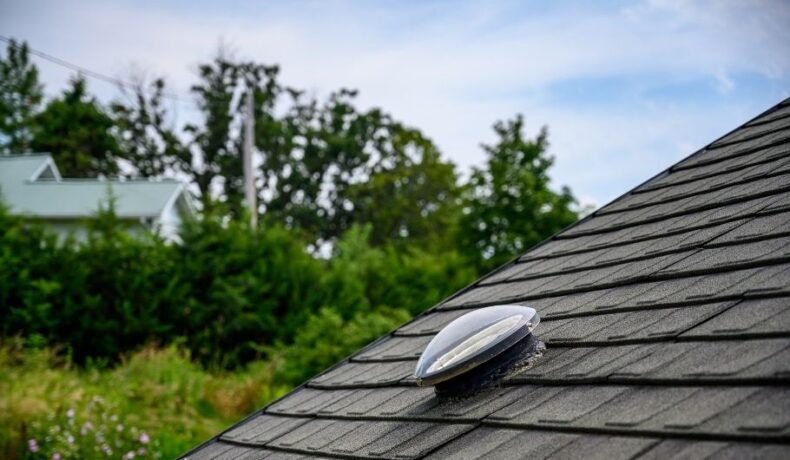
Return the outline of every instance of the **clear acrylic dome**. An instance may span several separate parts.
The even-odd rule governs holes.
[[[414,375],[419,385],[432,385],[459,375],[495,357],[529,334],[540,321],[539,316],[535,309],[519,305],[498,305],[474,310],[456,319],[443,328],[430,342],[421,355],[416,367]]]

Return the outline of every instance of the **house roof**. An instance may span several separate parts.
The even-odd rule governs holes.
[[[123,218],[157,217],[184,192],[183,184],[174,180],[131,180],[61,179],[50,154],[0,156],[0,199],[9,206],[12,212],[33,217],[60,219],[82,218],[94,215],[101,203],[106,203],[110,189],[116,198],[116,214]],[[51,167],[50,179],[39,175]]]
[[[325,458],[665,458],[669,457],[790,458],[790,98],[573,225],[338,364],[187,454],[190,459]],[[437,399],[432,388],[416,387],[412,374],[417,358],[434,334],[455,318],[477,307],[516,302],[535,307],[543,319],[534,332],[546,343],[547,349],[534,367],[505,379],[500,387],[464,400]]]

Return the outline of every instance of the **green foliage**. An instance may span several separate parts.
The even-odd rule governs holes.
[[[320,289],[321,263],[306,253],[301,243],[281,227],[262,228],[254,232],[245,224],[235,221],[223,226],[217,219],[207,218],[190,224],[182,236],[183,244],[173,248],[176,267],[171,283],[179,290],[178,300],[172,304],[167,322],[178,326],[175,331],[176,335],[186,337],[187,343],[198,358],[204,361],[232,365],[260,356],[259,346],[290,338],[297,325],[316,310],[322,294]]]
[[[108,112],[86,93],[84,81],[77,77],[63,96],[52,101],[30,121],[35,149],[52,151],[65,176],[118,175],[118,160],[125,159],[135,175],[146,177],[187,176],[196,191],[204,212],[223,218],[239,218],[244,212],[241,156],[243,116],[248,89],[252,89],[257,148],[261,155],[255,182],[263,221],[295,232],[313,250],[333,244],[354,225],[371,225],[370,243],[377,247],[394,246],[401,250],[416,248],[433,252],[461,250],[479,272],[488,270],[559,230],[577,218],[574,198],[566,187],[557,192],[550,189],[548,173],[553,161],[545,152],[548,144],[545,129],[533,141],[524,137],[522,117],[494,124],[499,139],[494,145],[483,145],[488,157],[485,167],[474,169],[468,183],[461,182],[453,164],[444,160],[433,142],[420,131],[402,124],[380,108],[361,110],[356,107],[356,91],[342,88],[320,101],[280,82],[279,66],[240,61],[221,49],[211,61],[200,65],[198,79],[191,89],[199,114],[198,121],[177,127],[163,102],[166,95],[164,78],[147,85],[140,83],[125,100],[114,102]],[[9,59],[2,61],[11,74],[24,76],[24,93],[34,93],[36,70],[27,60],[24,46],[9,47]],[[10,105],[16,119],[30,119],[34,109]],[[7,100],[18,100],[20,92],[13,87],[3,88]],[[10,138],[16,135],[10,128],[0,131]]]
[[[52,313],[57,310],[59,303],[55,301],[62,284],[60,280],[50,276],[53,263],[59,259],[60,253],[54,236],[45,232],[42,227],[32,224],[25,224],[20,218],[9,215],[7,210],[0,202],[0,331],[5,338],[20,331],[22,325],[28,326],[24,333],[28,336],[43,336],[48,337],[56,322]]]
[[[146,174],[162,174],[164,164],[189,176],[198,188],[205,208],[239,217],[242,193],[240,104],[246,99],[242,92],[248,84],[254,87],[257,147],[263,156],[255,183],[265,220],[295,231],[315,247],[334,242],[355,225],[372,224],[370,243],[377,247],[420,248],[436,252],[461,248],[479,271],[489,270],[576,220],[575,199],[566,187],[555,193],[549,186],[548,172],[554,160],[545,153],[548,143],[545,129],[533,140],[525,138],[522,116],[493,126],[499,141],[483,146],[488,158],[484,167],[474,169],[468,183],[462,184],[452,163],[445,161],[432,141],[417,129],[407,127],[380,109],[362,111],[355,107],[356,91],[341,89],[320,102],[280,83],[278,67],[236,62],[221,56],[201,67],[201,81],[192,88],[204,117],[204,124],[186,126],[191,139],[180,145],[174,132],[165,128],[165,113],[161,107],[162,81],[157,82],[149,99],[138,91],[138,109],[117,105],[116,113],[136,114],[137,124],[125,122],[124,126],[134,126],[124,137],[135,140],[130,150],[157,151],[131,162]],[[153,157],[162,164],[153,169],[149,163]]]
[[[259,148],[265,153],[262,168],[264,190],[271,192],[262,194],[268,218],[280,221],[290,228],[301,229],[316,242],[334,241],[355,224],[373,223],[372,244],[379,246],[398,240],[427,245],[437,240],[439,232],[446,237],[453,229],[452,207],[459,189],[453,165],[442,160],[434,144],[418,130],[405,126],[380,109],[361,111],[354,106],[356,91],[344,89],[334,93],[322,104],[314,100],[303,101],[299,93],[289,93],[293,96],[290,109],[280,121],[280,128],[259,139]],[[266,120],[268,126],[275,126],[278,120]],[[272,143],[272,135],[283,136]]]
[[[352,210],[346,219],[354,225],[370,224],[372,228],[371,243],[376,246],[394,245],[400,248],[418,248],[434,252],[452,251],[457,236],[462,188],[458,183],[458,177],[453,164],[443,160],[435,146],[418,131],[399,127],[394,138],[398,151],[413,153],[398,155],[394,166],[372,173],[367,181],[352,184],[349,188],[348,198],[352,204]]]
[[[36,148],[53,152],[64,175],[116,175],[119,159],[126,159],[139,175],[150,177],[178,173],[190,178],[202,201],[202,216],[184,227],[179,245],[169,245],[155,237],[129,236],[110,207],[88,223],[87,241],[57,241],[40,228],[0,211],[0,327],[1,336],[23,335],[31,345],[64,344],[77,362],[117,360],[120,355],[148,343],[171,343],[182,338],[195,359],[207,364],[232,367],[269,355],[274,344],[290,345],[317,311],[326,322],[335,314],[345,324],[358,324],[368,317],[394,318],[400,310],[414,315],[461,287],[486,270],[523,251],[575,220],[572,194],[565,188],[558,194],[549,188],[546,131],[533,140],[524,138],[522,118],[494,125],[500,141],[484,148],[489,156],[485,166],[474,170],[468,184],[461,184],[453,164],[443,160],[436,146],[424,134],[397,121],[380,109],[360,110],[355,107],[356,92],[342,89],[321,103],[279,83],[277,67],[233,60],[222,54],[200,68],[200,80],[191,88],[203,117],[180,132],[169,126],[163,79],[137,89],[130,103],[114,103],[110,116],[87,91],[81,78],[31,120]],[[263,226],[254,231],[245,224],[241,203],[240,112],[248,86],[253,88],[258,147],[264,155],[257,183],[264,213]],[[35,69],[17,47],[5,63],[15,73],[35,81]],[[330,360],[307,359],[305,376]],[[342,341],[330,349],[352,351],[351,345]],[[330,259],[314,257],[329,248]]]
[[[68,240],[59,245],[54,238],[0,211],[0,269],[4,275],[0,281],[0,316],[3,335],[42,336],[50,343],[67,344],[77,361],[82,362],[89,358],[115,359],[122,353],[152,341],[167,343],[183,336],[201,361],[235,366],[258,356],[257,345],[288,337],[297,322],[317,308],[315,285],[319,282],[320,263],[305,252],[301,244],[282,229],[274,228],[255,233],[235,222],[224,227],[210,219],[192,223],[183,235],[184,245],[169,245],[155,238],[132,238],[119,225],[109,209],[90,226],[87,239],[82,245]]]
[[[427,135],[396,120],[381,109],[359,110],[355,105],[356,91],[341,88],[321,102],[279,82],[279,67],[235,60],[222,52],[199,68],[199,81],[191,88],[202,118],[180,130],[169,123],[164,80],[138,86],[129,99],[106,109],[88,94],[84,79],[76,77],[64,93],[38,112],[41,90],[25,45],[12,44],[0,65],[4,80],[0,85],[1,135],[8,148],[30,142],[35,149],[52,152],[64,176],[118,175],[119,160],[126,160],[136,176],[153,177],[176,174],[189,178],[203,204],[201,217],[185,224],[179,245],[171,245],[154,236],[130,236],[115,215],[112,202],[87,223],[86,241],[61,240],[0,208],[0,337],[25,336],[29,348],[63,345],[77,363],[107,364],[148,343],[182,343],[193,359],[210,366],[237,367],[258,359],[284,359],[277,376],[294,385],[467,284],[471,280],[574,221],[574,198],[566,188],[557,194],[549,188],[546,129],[533,140],[524,137],[522,117],[495,124],[498,142],[484,146],[488,161],[464,184]],[[264,216],[257,231],[247,226],[242,205],[241,114],[248,87],[253,90],[257,148],[263,153],[256,184]],[[321,335],[327,327],[353,331],[338,338]],[[314,256],[329,250],[332,256],[324,259]]]
[[[44,109],[36,115],[33,121],[33,138],[31,144],[33,150],[41,152],[51,152],[63,177],[91,177],[116,175],[119,171],[117,160],[123,156],[116,135],[114,121],[96,99],[88,94],[84,78],[76,77],[70,82],[70,86],[64,91],[61,97],[49,101]]]
[[[534,140],[525,139],[523,118],[519,115],[515,119],[496,123],[494,129],[498,137],[497,144],[483,146],[487,155],[486,168],[474,168],[470,181],[468,195],[465,201],[462,236],[462,246],[467,253],[475,256],[482,271],[490,270],[574,222],[578,217],[572,208],[575,200],[569,189],[564,188],[558,193],[550,189],[548,172],[554,160],[545,153],[548,146],[547,131],[544,127]]]
[[[309,318],[296,333],[293,344],[283,347],[278,347],[275,352],[281,356],[281,364],[277,369],[275,376],[276,381],[296,386],[319,372],[337,363],[345,357],[409,320],[409,313],[403,310],[383,307],[369,313],[357,313],[350,319],[346,320],[332,308],[325,308]]]
[[[110,106],[119,135],[118,140],[124,157],[136,171],[128,175],[148,178],[165,176],[168,170],[176,170],[178,160],[189,157],[185,146],[174,131],[170,127],[170,120],[164,104],[165,94],[165,81],[159,78],[148,85],[140,83],[131,94],[124,90],[127,99],[124,103],[116,102]]]
[[[96,360],[108,362],[147,343],[170,343],[182,337],[193,357],[206,364],[233,367],[265,356],[274,344],[290,344],[313,315],[323,308],[330,308],[344,321],[362,322],[380,315],[405,321],[406,315],[418,313],[468,282],[475,274],[457,253],[434,254],[422,251],[370,246],[370,227],[353,227],[336,246],[336,256],[329,260],[316,259],[305,252],[302,242],[277,225],[253,231],[245,224],[235,221],[225,224],[211,217],[188,223],[182,235],[182,245],[171,245],[153,237],[130,237],[114,216],[111,204],[89,225],[87,239],[80,243],[70,240],[59,242],[42,230],[0,210],[0,322],[3,336],[35,337],[40,344],[64,344],[78,363]],[[337,359],[355,350],[360,343],[380,335],[380,328],[373,335],[364,334],[334,355]],[[322,367],[308,367],[304,372],[318,372]]]
[[[202,209],[215,214],[220,212],[237,218],[242,212],[243,183],[241,158],[242,146],[242,123],[247,87],[253,88],[258,131],[266,133],[266,149],[278,142],[275,138],[280,131],[280,122],[274,115],[275,104],[282,90],[277,82],[278,67],[233,60],[226,51],[220,50],[211,62],[199,64],[199,81],[190,87],[199,113],[199,122],[188,123],[180,129],[173,126],[163,101],[165,97],[165,79],[156,79],[149,85],[139,84],[130,96],[111,105],[125,155],[136,175],[144,177],[161,177],[177,173],[195,185]]]
[[[32,120],[42,100],[43,90],[38,78],[38,69],[30,62],[29,49],[26,43],[20,43],[12,39],[6,48],[6,57],[0,57],[0,154],[29,152],[32,135]]]
[[[285,345],[280,343],[272,349],[273,354],[282,358],[282,364],[278,367],[277,380],[293,385],[300,383],[404,323],[411,317],[467,284],[474,274],[463,258],[453,253],[432,254],[422,251],[401,251],[392,246],[381,248],[370,245],[371,226],[360,227],[354,226],[338,242],[335,256],[330,260],[322,282],[322,308],[295,329],[292,343]],[[327,331],[342,331],[342,333],[327,333]]]
[[[372,244],[382,245],[395,239],[428,246],[441,242],[447,245],[456,229],[460,188],[454,166],[443,160],[434,144],[418,130],[406,127],[380,109],[361,111],[355,105],[356,91],[341,89],[322,102],[279,83],[279,67],[232,60],[223,52],[213,60],[200,66],[200,80],[192,88],[203,122],[186,125],[181,133],[169,126],[167,112],[162,104],[164,81],[159,79],[147,88],[139,87],[129,101],[114,103],[113,108],[126,156],[139,175],[156,178],[176,171],[188,177],[198,190],[203,209],[238,217],[242,211],[242,179],[241,148],[243,137],[241,113],[247,98],[246,88],[253,88],[256,144],[263,157],[255,178],[258,196],[266,220],[296,231],[310,243],[333,242],[354,224],[374,222]]]
[[[299,92],[291,92],[291,106],[283,120],[266,119],[269,137],[258,141],[259,146],[266,154],[261,167],[265,185],[271,190],[271,196],[263,200],[268,218],[283,222],[286,226],[304,231],[312,240],[331,241],[352,225],[349,216],[355,206],[348,196],[348,190],[354,182],[364,181],[383,160],[390,158],[379,151],[387,145],[388,127],[392,120],[378,109],[362,113],[352,104],[357,92],[343,89],[334,93],[321,105],[315,100],[303,101]],[[281,139],[272,139],[271,134],[280,134]],[[278,123],[281,127],[273,132],[272,127]]]
[[[443,298],[467,284],[477,275],[474,269],[469,267],[465,258],[453,251],[439,252],[430,252],[416,248],[403,250],[393,246],[377,247],[370,245],[371,225],[363,227],[353,226],[337,244],[335,257],[330,261],[330,268],[325,279],[328,289],[329,304],[346,313],[345,317],[350,318],[352,314],[362,311],[369,311],[379,306],[403,309],[412,314],[421,313],[426,307],[436,304]]]
[[[184,129],[191,137],[176,162],[178,169],[190,175],[200,192],[200,196],[205,209],[211,209],[216,196],[212,191],[212,187],[221,189],[219,196],[225,203],[225,210],[237,217],[241,212],[241,200],[243,196],[243,177],[239,118],[242,111],[241,101],[236,101],[236,94],[245,89],[245,78],[252,74],[259,76],[267,70],[253,64],[246,65],[233,62],[221,51],[213,61],[199,66],[200,81],[191,87],[203,119],[203,124],[189,124]]]

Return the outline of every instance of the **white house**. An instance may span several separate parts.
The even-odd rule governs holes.
[[[115,197],[115,211],[119,219],[128,222],[132,232],[155,231],[170,241],[176,240],[182,221],[195,213],[185,183],[174,180],[115,180],[93,179],[63,179],[50,153],[0,156],[0,199],[15,214],[39,221],[63,236],[72,234],[79,238],[84,236],[86,220],[95,215],[101,205],[106,204],[110,193]]]

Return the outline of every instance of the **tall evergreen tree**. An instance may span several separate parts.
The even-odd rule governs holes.
[[[42,86],[39,82],[37,68],[30,60],[29,46],[24,42],[20,43],[12,39],[7,46],[5,56],[0,57],[0,154],[29,152],[31,147],[33,118],[39,109],[43,97]]]
[[[63,177],[83,177],[116,176],[119,171],[118,159],[123,156],[117,137],[117,129],[113,119],[96,99],[87,92],[86,83],[83,77],[77,75],[70,83],[61,96],[48,102],[43,111],[34,118],[32,149],[41,152],[50,152],[55,159]]]

